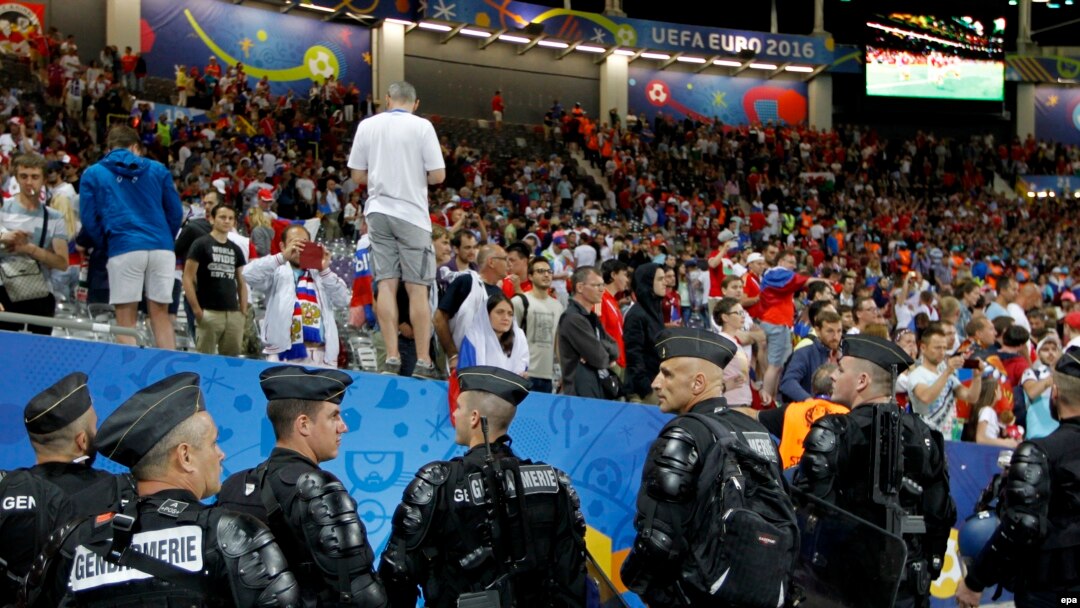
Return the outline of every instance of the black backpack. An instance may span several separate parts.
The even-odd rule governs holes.
[[[682,565],[682,580],[689,597],[703,603],[744,608],[775,608],[784,605],[797,558],[799,536],[794,509],[775,464],[741,441],[735,432],[713,417],[692,413],[687,415],[704,425],[717,440],[702,455],[703,466],[697,484],[698,502],[687,531],[688,553]]]

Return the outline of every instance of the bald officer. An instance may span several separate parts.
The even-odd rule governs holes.
[[[305,601],[310,606],[351,606],[378,608],[386,605],[386,594],[374,570],[374,553],[368,541],[365,527],[357,512],[356,503],[338,479],[318,465],[338,457],[341,436],[349,430],[341,416],[340,404],[353,378],[337,370],[309,370],[299,366],[283,365],[266,369],[260,375],[260,383],[267,400],[267,413],[274,430],[276,442],[268,460],[256,468],[236,473],[225,482],[217,504],[230,508],[243,509],[266,521],[285,550],[291,569],[297,573]]]
[[[90,515],[118,509],[136,497],[135,479],[129,474],[116,475],[92,467],[97,455],[95,441],[98,420],[88,388],[88,378],[83,372],[74,372],[64,377],[32,398],[24,408],[24,421],[37,462],[30,470],[34,474],[56,485],[71,499],[77,515]]]
[[[66,594],[70,603],[81,606],[174,606],[300,607],[299,590],[271,533],[261,522],[249,516],[204,506],[200,501],[218,492],[223,454],[217,443],[218,429],[207,410],[197,374],[181,373],[164,379],[136,393],[102,423],[98,436],[101,453],[116,463],[129,467],[138,483],[139,498],[118,514],[108,513],[60,529],[50,541],[43,564],[33,575],[29,605],[56,606]]]
[[[454,416],[455,442],[468,448],[464,456],[423,466],[406,489],[394,516],[391,536],[379,566],[394,608],[413,608],[422,587],[425,606],[446,608],[458,606],[585,607],[585,527],[578,499],[567,475],[549,465],[520,458],[512,449],[508,430],[519,405],[528,396],[527,379],[495,367],[477,366],[457,370],[461,393]],[[501,491],[497,491],[500,472],[504,480]],[[485,426],[492,444],[485,442]]]
[[[841,341],[839,366],[833,373],[832,401],[852,409],[847,415],[832,414],[815,421],[804,442],[804,451],[795,480],[796,486],[882,528],[886,528],[888,514],[885,507],[873,500],[872,462],[875,451],[873,425],[878,411],[896,412],[894,377],[914,364],[912,359],[893,342],[872,336],[848,335]],[[951,528],[956,518],[956,507],[949,493],[949,483],[943,436],[915,415],[901,412],[900,426],[902,439],[903,489],[898,496],[900,505],[908,516],[922,516],[925,522],[925,533],[904,534],[908,550],[906,569],[896,596],[895,606],[929,606],[930,583],[940,574]]]
[[[685,328],[671,328],[660,333],[655,347],[661,360],[660,371],[652,383],[661,411],[677,415],[663,427],[649,450],[644,465],[634,524],[637,535],[621,571],[623,582],[652,606],[718,605],[712,598],[696,596],[694,590],[682,580],[692,524],[692,514],[704,498],[696,493],[703,457],[718,438],[697,416],[703,414],[718,423],[766,463],[773,480],[780,480],[779,454],[766,429],[757,421],[728,408],[724,393],[723,370],[736,353],[737,346],[727,339],[707,331]]]

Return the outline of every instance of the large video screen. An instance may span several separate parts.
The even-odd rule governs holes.
[[[893,13],[886,15],[878,15],[867,22],[868,33],[865,66],[867,96],[996,101],[1004,100],[1004,40],[1005,20],[1001,18],[985,23],[971,17],[954,16],[948,17]]]

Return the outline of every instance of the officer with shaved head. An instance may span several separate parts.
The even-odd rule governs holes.
[[[720,439],[709,425],[696,416],[704,416],[717,423],[740,444],[759,456],[775,481],[781,478],[779,454],[766,429],[757,421],[728,408],[724,393],[723,370],[736,353],[737,346],[727,339],[707,331],[687,328],[672,328],[661,333],[655,345],[660,359],[660,371],[652,383],[661,411],[677,415],[662,430],[650,448],[644,465],[634,524],[638,534],[621,571],[623,582],[652,606],[718,605],[714,599],[695,592],[683,579],[689,557],[687,549],[695,510],[709,497],[696,492],[707,451]]]

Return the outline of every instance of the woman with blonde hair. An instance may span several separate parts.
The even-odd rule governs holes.
[[[68,196],[54,196],[49,203],[50,207],[60,213],[69,237],[68,244],[68,267],[64,271],[52,270],[50,279],[54,288],[54,294],[68,300],[75,300],[75,289],[78,283],[82,259],[82,252],[76,244],[76,236],[81,228],[81,222],[72,202]]]
[[[248,212],[248,221],[251,240],[255,248],[256,253],[256,257],[261,257],[269,254],[271,250],[271,244],[274,238],[274,232],[270,218],[263,210],[260,205],[253,205]]]

